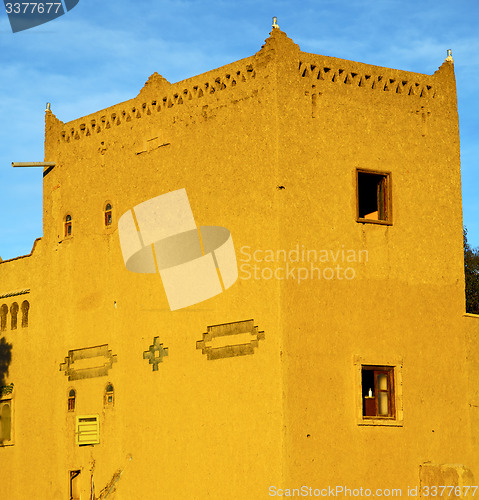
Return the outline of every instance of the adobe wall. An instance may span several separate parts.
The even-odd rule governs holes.
[[[479,335],[479,315],[469,314],[465,314],[464,320],[464,325],[467,347],[468,388],[468,404],[470,416],[470,423],[471,444],[476,450],[479,442],[478,434],[479,426]],[[473,457],[473,462],[476,471],[479,466],[479,456],[476,451]]]
[[[357,487],[404,487],[419,483],[419,466],[423,463],[462,463],[472,468],[473,457],[469,441],[466,384],[465,346],[462,328],[464,305],[462,224],[458,121],[453,64],[446,61],[434,75],[424,75],[303,53],[283,35],[281,42],[284,52],[278,63],[279,183],[281,230],[281,248],[324,249],[347,254],[351,249],[358,262],[337,262],[344,268],[353,267],[354,279],[311,279],[311,271],[305,281],[283,280],[281,291],[282,328],[284,339],[286,414],[286,484],[346,484]],[[395,389],[402,391],[402,426],[358,426],[360,365],[398,365],[401,377]],[[392,225],[356,222],[356,172],[357,168],[391,173]],[[336,267],[332,257],[328,263],[315,263],[319,268]],[[363,248],[369,253],[366,260],[358,261]],[[295,263],[310,269],[310,261]]]
[[[80,469],[84,494],[89,492],[91,468],[97,492],[112,480],[115,471],[125,467],[116,498],[132,499],[141,491],[143,498],[259,498],[269,486],[281,482],[282,385],[281,381],[278,286],[270,283],[240,282],[223,294],[184,310],[171,312],[159,276],[134,274],[125,269],[119,246],[117,224],[119,216],[139,203],[175,189],[186,188],[193,213],[198,224],[224,226],[232,232],[234,244],[253,240],[264,247],[277,237],[277,226],[258,227],[259,219],[273,219],[276,208],[268,196],[257,197],[257,193],[277,190],[271,179],[275,166],[274,144],[261,139],[270,126],[269,115],[274,99],[270,92],[269,71],[252,57],[171,86],[154,75],[136,99],[64,125],[49,111],[46,117],[45,159],[57,165],[44,173],[44,258],[30,276],[30,288],[38,290],[35,300],[37,341],[48,347],[34,371],[26,370],[25,378],[39,377],[46,381],[39,395],[45,404],[38,410],[38,397],[30,405],[38,411],[43,436],[31,441],[25,437],[5,452],[18,461],[27,441],[32,457],[46,457],[18,468],[12,487],[12,498],[31,495],[39,489],[61,499],[66,494],[68,470]],[[264,335],[250,354],[211,360],[197,346],[208,326],[251,319]],[[79,353],[95,346],[105,346],[107,375],[69,381],[69,350]],[[101,443],[92,447],[79,447],[75,442],[75,416],[100,414]],[[156,338],[168,352],[156,370],[144,356]],[[104,409],[103,394],[108,382],[115,387],[115,407]],[[105,229],[103,211],[107,202],[112,203],[114,227]],[[78,394],[74,413],[67,412],[67,396],[72,387]],[[65,237],[63,220],[68,213],[72,218],[72,235]],[[26,474],[40,478],[35,485],[27,480]],[[151,96],[151,86],[162,86]]]
[[[65,124],[47,111],[44,158],[57,164],[44,172],[44,235],[30,258],[0,264],[4,290],[30,287],[31,315],[28,331],[9,334],[15,345],[9,380],[16,382],[16,444],[1,450],[6,457],[2,483],[9,498],[26,498],[44,491],[48,500],[66,497],[69,470],[81,469],[82,489],[87,495],[93,476],[97,493],[123,471],[115,498],[178,498],[268,498],[268,487],[346,483],[351,486],[402,487],[419,482],[419,466],[427,461],[471,465],[464,340],[462,336],[463,286],[459,145],[453,67],[447,62],[433,75],[422,75],[304,53],[278,29],[256,55],[172,85],[155,73],[136,98]],[[159,275],[127,272],[119,247],[117,221],[123,213],[147,199],[185,187],[197,225],[221,225],[231,230],[241,274],[236,284],[218,296],[183,310],[171,312]],[[276,270],[285,262],[264,262],[266,251],[296,248],[367,251],[368,261],[353,262],[354,280],[254,279],[245,272],[258,249],[258,267]],[[401,365],[403,425],[399,426],[357,426],[358,367],[361,363]],[[393,225],[356,223],[356,168],[391,171]],[[251,319],[263,334],[252,354],[209,360],[197,346],[208,326]],[[100,346],[107,375],[71,379],[70,352]],[[101,444],[80,448],[74,440],[75,416],[99,413]],[[155,369],[144,356],[157,338],[168,353]],[[104,390],[109,382],[115,386],[114,407],[104,407]],[[67,412],[67,394],[73,387],[77,393],[76,412]],[[104,211],[107,202],[113,206],[113,226],[105,228]],[[65,236],[64,217],[72,216],[72,236]],[[33,414],[37,425],[27,425]]]

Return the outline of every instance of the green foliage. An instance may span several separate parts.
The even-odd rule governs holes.
[[[466,312],[468,313],[479,314],[479,248],[473,249],[470,246],[467,241],[467,229],[464,227],[464,253],[465,275]]]

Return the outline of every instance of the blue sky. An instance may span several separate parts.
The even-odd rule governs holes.
[[[51,102],[56,117],[66,122],[136,96],[150,75],[156,71],[173,83],[251,55],[258,51],[270,32],[272,16],[277,16],[279,25],[304,51],[421,73],[432,74],[444,61],[447,49],[452,49],[455,63],[460,123],[464,222],[468,229],[470,245],[479,248],[479,2],[475,0],[329,0],[281,1],[125,0],[80,0],[77,6],[63,16],[41,26],[13,34],[4,8],[0,3],[0,114],[0,255],[4,260],[29,253],[36,238],[42,236],[42,169],[12,169],[11,161],[43,161],[45,102]]]

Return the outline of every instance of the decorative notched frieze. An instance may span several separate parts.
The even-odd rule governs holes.
[[[148,351],[143,352],[143,359],[149,359],[149,364],[153,365],[153,371],[158,371],[158,365],[163,361],[163,357],[168,356],[168,348],[163,346],[163,344],[159,342],[159,337],[154,337],[152,346],[150,344]]]
[[[203,334],[203,339],[196,342],[196,348],[201,349],[203,354],[206,354],[208,360],[212,360],[237,356],[254,354],[254,348],[257,348],[259,340],[264,340],[265,336],[263,331],[258,331],[258,327],[254,325],[254,319],[216,325],[207,327],[207,332]]]
[[[430,84],[386,75],[370,74],[349,71],[338,68],[334,68],[330,65],[326,66],[322,64],[303,62],[299,62],[298,70],[300,77],[315,80],[322,80],[334,83],[339,83],[348,84],[355,87],[359,87],[373,90],[388,91],[392,93],[425,98],[436,98],[436,89]]]
[[[61,138],[64,142],[68,142],[90,136],[99,133],[103,130],[140,118],[146,115],[151,115],[156,112],[165,111],[175,106],[183,104],[191,100],[201,98],[206,95],[210,95],[248,81],[256,77],[256,71],[251,63],[242,68],[229,72],[224,75],[209,80],[201,84],[195,84],[180,91],[172,91],[164,97],[156,98],[151,98],[144,102],[139,106],[135,104],[130,107],[122,108],[118,107],[112,112],[106,115],[95,115],[95,118],[91,118],[89,123],[85,122],[61,132]],[[145,96],[149,95],[140,92],[139,97]]]
[[[117,361],[117,355],[113,355],[111,350],[108,350],[108,344],[98,346],[79,349],[69,351],[64,363],[60,364],[60,371],[64,371],[70,381],[84,379],[93,378],[107,375],[113,363]]]

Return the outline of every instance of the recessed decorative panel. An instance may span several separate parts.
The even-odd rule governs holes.
[[[263,331],[258,331],[258,327],[254,325],[254,319],[236,322],[216,325],[207,327],[207,332],[203,334],[203,339],[196,342],[196,348],[201,349],[203,354],[206,354],[208,360],[254,354],[254,348],[257,348],[259,340],[264,340],[265,336]]]
[[[108,344],[98,346],[79,349],[69,351],[68,355],[65,359],[65,362],[60,365],[60,371],[64,371],[70,380],[75,380],[105,376],[112,367],[113,362],[117,362],[117,355],[113,355],[111,350],[108,350]]]

